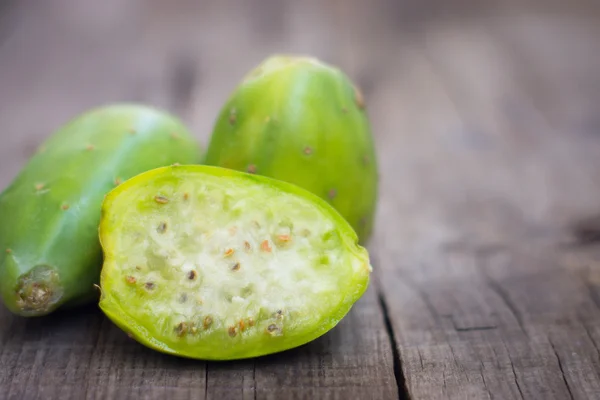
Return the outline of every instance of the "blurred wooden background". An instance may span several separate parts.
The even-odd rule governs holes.
[[[178,113],[205,146],[217,111],[244,73],[272,53],[306,53],[338,65],[363,87],[379,153],[381,188],[375,236],[369,247],[375,267],[373,285],[344,322],[330,334],[300,349],[255,361],[219,364],[175,360],[146,350],[131,342],[92,308],[50,319],[21,320],[0,309],[0,396],[11,398],[416,398],[541,398],[600,398],[600,250],[572,228],[578,221],[600,213],[600,5],[599,1],[435,0],[303,0],[193,1],[189,0],[3,1],[0,8],[0,187],[6,186],[44,138],[77,113],[102,103],[140,100]]]

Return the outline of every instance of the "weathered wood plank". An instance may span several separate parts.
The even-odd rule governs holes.
[[[4,187],[43,139],[62,123],[86,108],[112,101],[143,101],[176,112],[189,124],[201,142],[206,143],[217,109],[245,71],[270,53],[284,49],[308,52],[313,47],[319,55],[345,61],[320,37],[336,35],[327,22],[333,17],[316,2],[288,5],[266,0],[242,6],[232,1],[200,3],[181,0],[170,2],[123,2],[111,0],[104,2],[85,1],[75,5],[62,2],[22,3],[19,9],[19,20],[0,48],[0,118],[3,122],[0,138],[0,187]],[[398,399],[391,347],[375,292],[372,288],[339,326],[325,336],[303,347],[273,356],[237,362],[210,363],[175,358],[149,350],[129,339],[94,307],[63,312],[43,318],[25,319],[12,316],[0,306],[0,392],[11,399],[102,399],[106,398],[183,399],[343,399]],[[307,20],[320,13],[318,26],[306,32]],[[264,7],[274,8],[264,14]]]
[[[382,200],[377,221],[398,221],[377,231],[374,247],[380,288],[384,296],[397,339],[408,392],[414,398],[538,398],[542,399],[595,398],[600,395],[597,339],[600,312],[590,293],[590,280],[576,271],[586,266],[583,250],[575,246],[565,247],[570,221],[599,209],[600,188],[598,178],[600,148],[589,127],[594,125],[577,123],[594,117],[600,93],[584,86],[597,87],[598,75],[589,66],[599,62],[597,19],[519,14],[476,20],[441,18],[412,33],[410,43],[397,56],[404,66],[374,93],[376,129],[384,134],[380,142],[383,168],[396,174],[382,176]]]

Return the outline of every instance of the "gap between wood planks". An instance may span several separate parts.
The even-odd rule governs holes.
[[[400,356],[399,344],[396,338],[392,324],[385,296],[379,284],[377,279],[373,279],[376,290],[379,304],[383,315],[386,332],[388,336],[393,357],[393,367],[394,375],[398,392],[398,400],[408,400],[411,398],[406,384],[406,379],[403,372],[402,364],[402,360]]]

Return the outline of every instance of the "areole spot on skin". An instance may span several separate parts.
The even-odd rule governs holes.
[[[35,185],[35,189],[38,191],[42,190],[45,186],[45,184],[43,183],[39,183]]]
[[[67,210],[71,207],[67,204],[63,204],[61,207],[61,209],[66,211]]]
[[[232,108],[230,111],[228,119],[230,125],[234,125],[236,122],[237,121],[236,110],[235,108]]]
[[[313,152],[312,148],[308,146],[307,145],[304,149],[304,154],[307,155],[311,155]]]
[[[364,109],[365,107],[364,97],[363,97],[362,93],[358,87],[356,85],[354,88],[355,97],[355,101],[359,109]]]
[[[88,144],[86,147],[86,150],[89,151],[93,151],[95,148],[92,144]]]
[[[249,164],[247,168],[247,172],[252,173],[250,174],[255,174],[257,170],[256,165],[252,164]]]

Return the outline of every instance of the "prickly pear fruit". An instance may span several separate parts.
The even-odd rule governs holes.
[[[222,107],[215,123],[204,163],[267,176],[301,186],[328,201],[343,215],[356,231],[362,244],[366,244],[372,232],[378,191],[377,160],[369,121],[365,111],[364,100],[359,90],[341,70],[312,57],[276,55],[268,58],[250,72]]]
[[[100,236],[106,259],[101,274],[101,297],[99,306],[114,323],[143,345],[161,352],[189,358],[222,360],[248,358],[286,350],[306,343],[328,332],[343,318],[367,288],[371,269],[367,250],[360,246],[355,232],[334,208],[310,192],[285,182],[224,168],[198,165],[165,167],[142,173],[112,191],[103,203]]]
[[[92,286],[98,282],[102,260],[102,252],[98,237],[98,226],[103,198],[113,188],[136,174],[153,168],[176,163],[195,163],[201,161],[201,150],[187,129],[174,117],[156,109],[137,104],[115,104],[89,110],[63,126],[43,144],[37,154],[32,157],[0,197],[0,291],[5,304],[13,313],[25,316],[39,316],[48,314],[60,307],[72,306],[92,301],[99,292]]]

